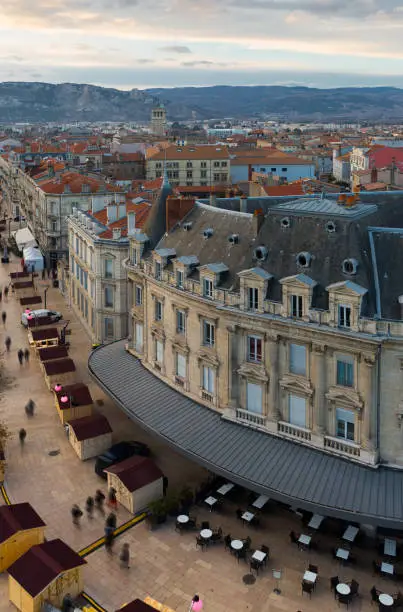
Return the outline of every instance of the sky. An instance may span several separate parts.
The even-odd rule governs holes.
[[[363,86],[391,85],[403,88],[403,0],[0,0],[0,81],[32,81],[89,83],[121,89],[213,85],[303,85],[316,87]]]

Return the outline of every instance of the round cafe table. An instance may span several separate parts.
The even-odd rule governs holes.
[[[350,586],[344,583],[340,583],[336,586],[336,590],[339,594],[344,595],[349,595],[351,591]]]
[[[393,597],[388,594],[384,593],[381,593],[378,598],[380,603],[384,606],[389,607],[393,606],[394,602]]]
[[[211,529],[202,529],[200,532],[200,536],[204,539],[209,539],[212,537],[213,533]]]
[[[231,547],[235,550],[241,550],[243,547],[243,542],[240,540],[236,539],[231,541]]]
[[[189,516],[185,515],[179,515],[177,518],[177,522],[183,524],[185,524],[189,522]]]

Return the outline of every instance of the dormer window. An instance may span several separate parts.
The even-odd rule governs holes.
[[[351,306],[347,305],[339,305],[338,310],[338,323],[339,327],[348,328],[352,327],[351,326]]]
[[[290,298],[290,302],[291,316],[294,318],[302,318],[303,316],[303,297],[300,295],[291,295]]]
[[[248,289],[248,310],[258,310],[259,308],[259,292],[258,288],[251,287],[249,288]]]
[[[210,279],[204,278],[203,281],[203,296],[209,299],[213,299],[213,281]]]
[[[155,277],[157,280],[161,280],[162,278],[162,266],[160,262],[155,262]]]
[[[177,270],[176,275],[176,284],[177,288],[183,289],[184,287],[184,271],[182,270]]]

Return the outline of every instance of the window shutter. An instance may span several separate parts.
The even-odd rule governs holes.
[[[247,382],[247,410],[255,413],[262,414],[263,411],[262,406],[262,389],[261,385],[254,384]]]
[[[291,394],[289,396],[289,422],[294,425],[301,427],[306,427],[306,399],[303,397]]]

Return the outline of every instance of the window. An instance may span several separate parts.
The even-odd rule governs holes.
[[[227,179],[227,174],[221,174],[221,181],[225,182]]]
[[[76,246],[75,250],[78,255],[79,253],[79,239],[76,235]]]
[[[207,321],[203,321],[203,344],[207,346],[214,346],[215,342],[215,325]]]
[[[186,185],[189,186],[193,186],[193,182],[188,180],[187,182],[186,180]]]
[[[131,261],[132,265],[137,265],[138,262],[138,258],[137,249],[133,248],[131,252]]]
[[[215,173],[213,176],[214,181],[218,182],[219,180],[220,182],[220,174]]]
[[[176,357],[176,375],[181,378],[184,379],[186,378],[186,360],[185,356],[177,352]]]
[[[205,181],[201,181],[200,184],[200,186],[207,186],[207,182]]]
[[[200,172],[201,178],[207,178],[207,171],[205,170],[201,170],[201,174]]]
[[[200,165],[202,169],[203,168],[207,168],[207,163],[204,161],[202,161]]]
[[[139,323],[135,323],[135,347],[136,351],[141,352],[142,352],[143,346],[143,324]]]
[[[209,279],[204,278],[206,279],[203,279],[203,296],[207,298],[212,299],[213,295],[213,282]]]
[[[306,347],[302,345],[294,344],[290,344],[290,360],[289,364],[290,372],[294,374],[306,376]]]
[[[355,420],[354,413],[351,411],[339,408],[336,408],[336,436],[347,440],[354,441],[355,435]]]
[[[193,166],[192,162],[187,162],[186,167],[188,168],[192,168]]]
[[[104,274],[105,278],[112,278],[113,276],[113,260],[109,259],[105,259],[104,264]]]
[[[306,427],[306,399],[303,397],[291,394],[289,394],[289,421],[290,423],[299,427]]]
[[[157,280],[161,280],[162,272],[162,267],[160,262],[155,262],[155,277]]]
[[[273,167],[271,168],[271,172],[276,172],[277,170],[277,168]]]
[[[247,337],[248,352],[247,359],[251,362],[256,362],[260,363],[262,359],[262,340],[260,337],[251,335]]]
[[[214,165],[215,169],[216,168],[220,166],[220,162],[216,161],[215,161],[213,165]]]
[[[55,220],[51,221],[51,231],[53,232],[57,232],[57,221],[53,221]]]
[[[104,320],[104,330],[105,338],[113,338],[114,336],[114,321],[112,318],[106,317]]]
[[[160,340],[156,340],[156,362],[162,365],[163,364],[164,348],[163,344]]]
[[[143,302],[143,290],[141,286],[137,285],[136,284],[135,291],[135,302],[136,306],[141,306]]]
[[[254,383],[247,382],[246,395],[246,409],[251,412],[259,414],[263,414],[262,390],[262,386]]]
[[[287,172],[288,168],[286,167],[284,167],[280,170],[282,170],[282,172]]]
[[[227,167],[227,163],[228,162],[224,161],[222,162],[221,163],[222,168],[223,167]]]
[[[184,287],[184,272],[181,270],[177,270],[176,275],[176,283],[177,287],[183,289]]]
[[[353,387],[354,383],[354,360],[347,356],[342,356],[339,358],[337,358],[337,366],[336,381],[338,385],[349,387]]]
[[[186,319],[185,318],[185,312],[181,310],[177,310],[176,313],[176,330],[178,334],[184,334],[185,332]]]
[[[214,394],[215,384],[215,372],[213,368],[207,366],[203,366],[203,390],[211,394]]]
[[[259,293],[257,288],[248,288],[248,309],[251,310],[257,310],[259,306]]]
[[[351,307],[346,305],[339,305],[338,310],[338,324],[340,327],[349,328],[351,327]]]
[[[265,172],[265,168],[263,167],[261,167],[260,170],[261,173],[264,173]]]
[[[155,303],[155,320],[157,321],[161,321],[163,317],[163,305],[161,301],[157,300]]]
[[[104,290],[104,304],[106,308],[113,308],[113,288],[111,287],[105,287]]]
[[[291,295],[290,299],[291,301],[291,316],[295,318],[302,318],[303,314],[303,300],[302,296],[298,295]]]

